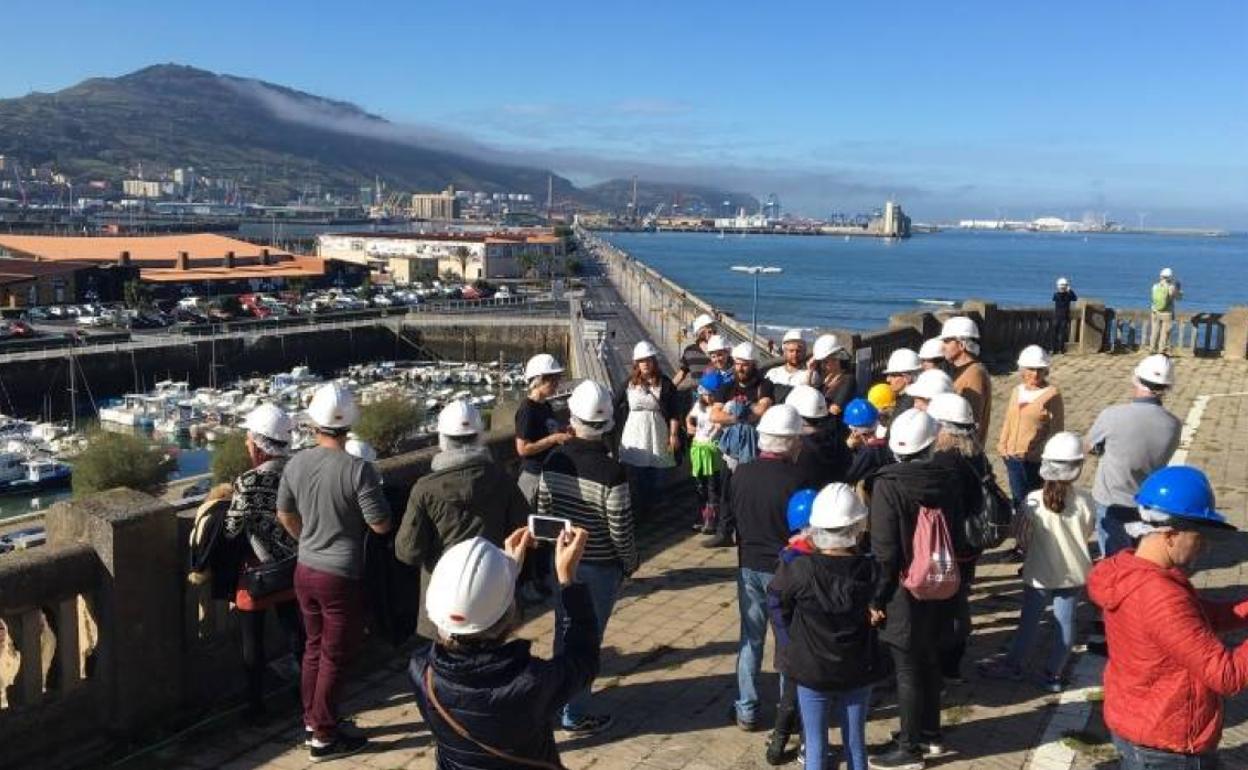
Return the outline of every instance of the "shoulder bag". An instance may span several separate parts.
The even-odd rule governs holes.
[[[505,761],[526,767],[540,768],[544,770],[566,770],[562,765],[540,760],[518,757],[484,743],[473,737],[442,705],[435,695],[432,665],[427,665],[425,670],[424,679],[425,691],[430,702],[441,718],[452,730],[462,738],[472,743],[493,756]]]

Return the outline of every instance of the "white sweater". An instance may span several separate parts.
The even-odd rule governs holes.
[[[1022,577],[1025,585],[1043,589],[1071,588],[1085,585],[1092,566],[1088,545],[1095,533],[1095,515],[1094,502],[1088,493],[1072,488],[1067,498],[1064,512],[1056,513],[1044,506],[1042,490],[1036,490],[1028,494],[1025,507],[1031,530]]]

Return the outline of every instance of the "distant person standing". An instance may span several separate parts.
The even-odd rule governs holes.
[[[521,471],[518,482],[519,487],[531,508],[535,505],[538,483],[543,463],[551,450],[567,441],[570,435],[561,430],[549,400],[556,392],[564,369],[553,356],[543,353],[531,357],[525,366],[525,379],[528,390],[526,397],[515,413],[515,435],[516,453],[520,460]]]
[[[619,439],[619,461],[629,468],[634,510],[643,514],[656,504],[668,469],[675,466],[674,457],[679,445],[680,418],[678,412],[676,388],[671,380],[660,371],[657,358],[660,351],[651,343],[644,340],[636,343],[633,353],[633,363],[627,385],[616,400],[615,414],[623,419],[623,429]]]
[[[1051,361],[1049,356],[1039,345],[1030,345],[1022,350],[1017,361],[1021,382],[1011,393],[1001,429],[997,450],[1006,468],[1013,504],[1016,511],[1022,511],[1028,493],[1044,485],[1040,474],[1043,448],[1051,436],[1064,430],[1064,404],[1060,390],[1047,379]]]
[[[1110,406],[1098,415],[1086,437],[1086,447],[1091,453],[1101,455],[1093,488],[1093,497],[1097,505],[1097,537],[1103,557],[1108,557],[1131,546],[1132,541],[1127,531],[1127,524],[1140,521],[1135,497],[1141,483],[1154,471],[1167,464],[1178,446],[1181,429],[1180,420],[1163,407],[1162,400],[1174,383],[1173,363],[1165,355],[1151,355],[1138,364],[1133,375],[1133,397],[1129,403]]]
[[[695,318],[691,325],[694,335],[694,339],[684,350],[678,363],[677,372],[673,380],[674,384],[679,388],[689,378],[696,384],[710,363],[708,344],[712,336],[716,334],[716,327],[714,318],[707,314],[701,314]]]
[[[894,392],[897,402],[895,408],[897,413],[904,412],[913,406],[913,399],[905,393],[906,388],[916,380],[923,368],[923,364],[918,354],[907,348],[899,348],[890,355],[884,373],[887,385]]]
[[[781,347],[783,362],[769,369],[764,376],[773,384],[776,402],[783,402],[793,387],[808,384],[809,376],[806,366],[806,342],[800,329],[790,329],[784,334]]]
[[[856,379],[850,368],[851,356],[835,335],[826,334],[819,337],[815,342],[812,356],[808,364],[810,371],[810,384],[820,390],[827,400],[829,413],[839,418],[847,405],[857,394]]]
[[[316,446],[297,453],[285,466],[277,493],[277,519],[299,543],[294,585],[307,635],[301,674],[301,688],[305,725],[313,731],[308,744],[313,761],[322,761],[357,753],[368,744],[364,737],[340,729],[337,702],[342,677],[363,625],[364,595],[363,570],[364,539],[368,529],[381,535],[391,531],[391,514],[375,466],[344,451],[348,432],[360,413],[350,390],[335,384],[325,384],[316,391],[306,412],[316,429]]]
[[[1070,336],[1071,305],[1079,299],[1066,278],[1061,276],[1056,283],[1056,290],[1053,296],[1055,325],[1052,349],[1053,353],[1063,353]]]
[[[1159,279],[1151,288],[1151,317],[1149,349],[1151,353],[1169,353],[1172,327],[1174,322],[1176,302],[1182,295],[1180,283],[1174,279],[1172,268],[1167,267],[1160,270]]]
[[[951,365],[954,391],[970,403],[974,412],[978,439],[981,446],[985,444],[991,419],[992,389],[990,377],[986,367],[980,361],[980,335],[976,323],[968,317],[953,317],[944,322],[941,337],[946,361]]]

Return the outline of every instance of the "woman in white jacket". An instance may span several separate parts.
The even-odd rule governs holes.
[[[1021,619],[1008,654],[1002,659],[981,664],[980,673],[989,678],[1022,679],[1023,662],[1032,643],[1042,615],[1050,600],[1060,631],[1041,677],[1041,684],[1051,692],[1060,692],[1064,684],[1063,673],[1075,640],[1075,611],[1092,566],[1087,543],[1095,536],[1095,505],[1087,492],[1073,488],[1081,473],[1085,456],[1079,435],[1062,431],[1049,439],[1043,450],[1040,473],[1044,487],[1028,494],[1023,511],[1030,529],[1022,577],[1024,589]]]

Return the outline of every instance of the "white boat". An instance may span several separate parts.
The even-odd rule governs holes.
[[[20,453],[6,452],[0,453],[0,494],[6,494],[57,488],[67,486],[71,483],[72,469],[68,464],[49,458],[32,458]]]
[[[127,394],[123,398],[121,403],[100,408],[98,415],[100,422],[135,427],[151,427],[155,418],[150,409],[150,397],[144,394]]]

